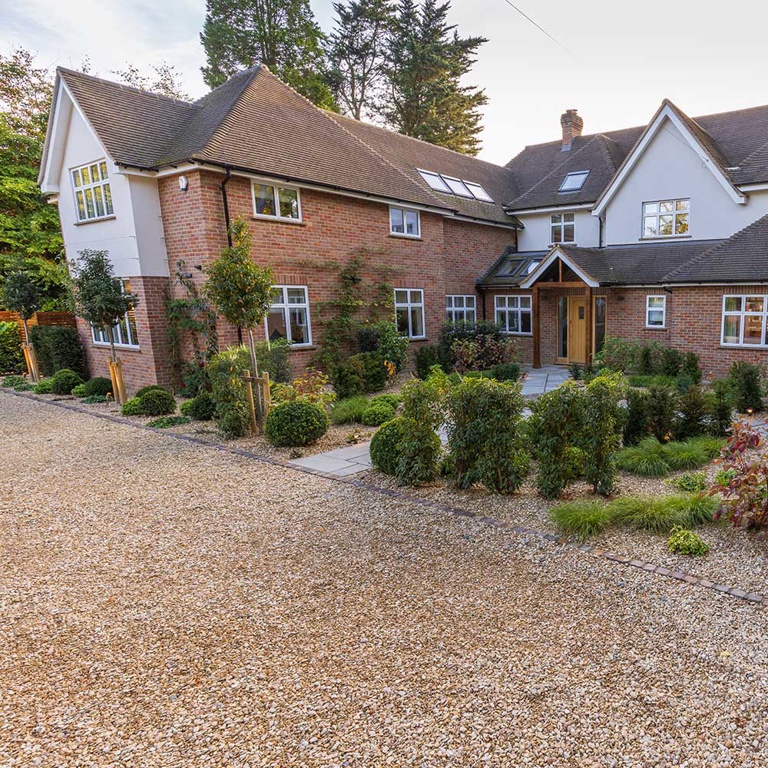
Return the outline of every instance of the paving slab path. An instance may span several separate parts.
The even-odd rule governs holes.
[[[526,536],[356,485],[254,460],[235,453],[0,392],[0,745],[0,765],[126,768],[364,767],[487,768],[674,765],[757,768],[768,764],[764,701],[768,683],[768,611],[739,600]]]

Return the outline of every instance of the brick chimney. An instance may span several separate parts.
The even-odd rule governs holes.
[[[568,109],[560,118],[562,129],[562,151],[569,151],[574,139],[581,136],[583,128],[583,120],[578,114],[577,109]]]

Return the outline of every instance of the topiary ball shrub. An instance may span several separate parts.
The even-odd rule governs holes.
[[[201,421],[208,421],[212,420],[215,414],[215,403],[210,393],[202,391],[199,395],[183,403],[180,409],[182,414],[194,420]]]
[[[396,409],[386,402],[381,401],[377,403],[373,403],[364,410],[361,415],[361,421],[363,425],[377,427],[394,418]]]
[[[80,375],[70,369],[61,369],[55,373],[51,379],[51,390],[53,394],[64,395],[69,395],[76,386],[85,383]]]
[[[86,382],[84,385],[85,396],[92,396],[99,395],[105,397],[112,392],[112,383],[110,379],[105,377],[95,377]]]
[[[402,450],[401,446],[408,437],[408,427],[407,420],[403,417],[398,417],[384,424],[374,436],[371,442],[370,449],[371,462],[374,467],[385,474],[395,476],[397,472],[398,464]]]
[[[136,392],[135,397],[141,398],[147,393],[153,391],[162,391],[170,393],[170,391],[168,388],[158,384],[151,384],[153,385],[148,385],[141,388]]]
[[[123,416],[137,416],[144,415],[143,404],[142,399],[135,397],[128,400],[122,405],[121,412]]]
[[[329,427],[329,419],[324,409],[318,405],[305,401],[298,400],[281,403],[268,414],[265,424],[265,435],[270,442],[277,446],[289,446],[293,447],[304,446],[316,441],[326,433]]]
[[[174,397],[171,393],[164,389],[157,388],[147,391],[139,397],[144,414],[150,416],[162,416],[172,414],[176,412],[176,401]]]

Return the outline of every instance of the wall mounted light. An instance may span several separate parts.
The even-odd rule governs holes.
[[[189,182],[187,177],[182,174],[179,178],[179,187],[182,192],[186,192],[189,186]]]

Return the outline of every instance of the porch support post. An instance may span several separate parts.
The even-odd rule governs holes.
[[[587,287],[586,292],[586,330],[585,334],[586,348],[585,360],[588,365],[592,362],[592,354],[593,322],[593,291],[592,287]]]
[[[537,369],[541,367],[540,332],[540,289],[538,284],[533,286],[533,297],[532,301],[533,319],[533,368]]]

